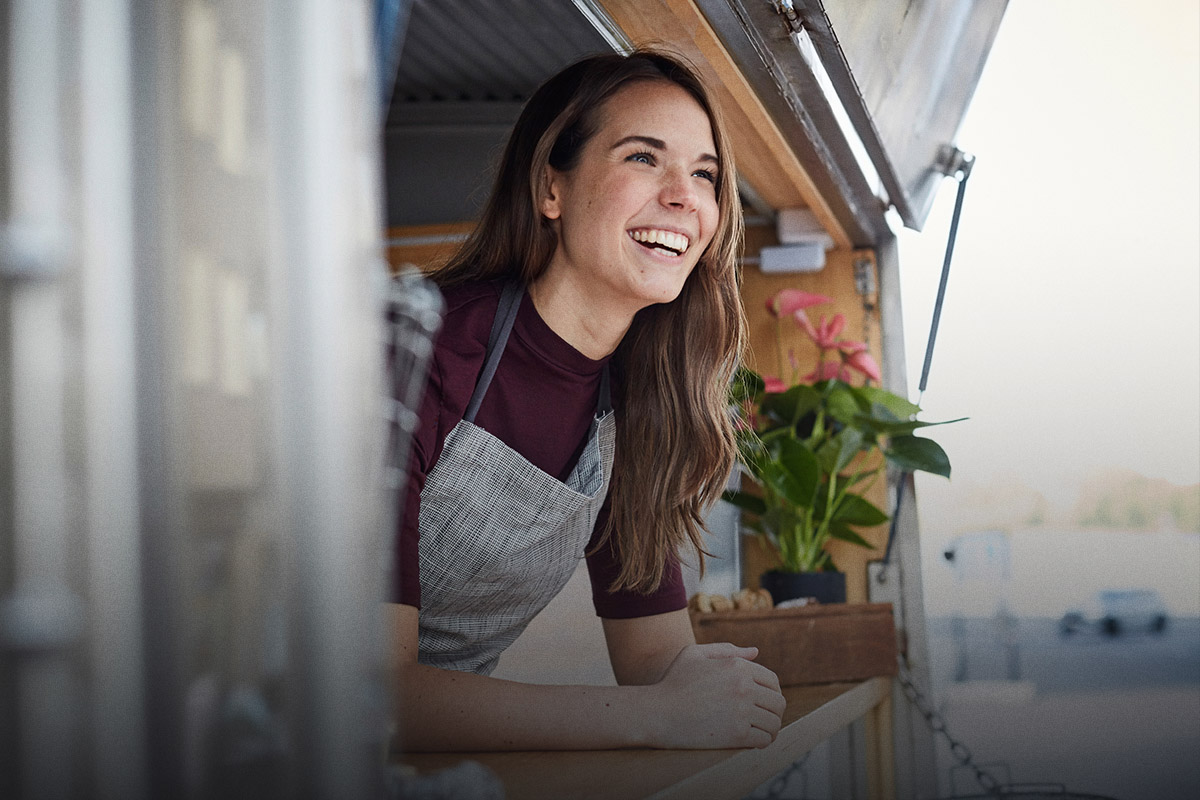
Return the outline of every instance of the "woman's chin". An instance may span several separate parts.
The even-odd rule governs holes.
[[[669,303],[678,298],[686,282],[686,275],[682,277],[672,276],[660,276],[656,279],[642,282],[636,289],[638,296],[648,305]]]

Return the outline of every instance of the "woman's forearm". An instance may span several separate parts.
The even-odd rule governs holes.
[[[656,746],[660,720],[655,718],[654,686],[561,686],[525,684],[468,673],[445,670],[419,664],[410,664],[403,667],[398,677],[398,743],[404,751],[574,750]]]
[[[786,705],[774,673],[751,661],[758,651],[726,643],[686,646],[672,662],[660,681],[648,686],[551,686],[516,683],[469,673],[447,671],[409,662],[399,670],[400,747],[410,751],[453,751],[603,749],[628,747],[701,748],[766,747],[777,735]]]

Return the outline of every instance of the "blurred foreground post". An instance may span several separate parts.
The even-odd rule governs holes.
[[[388,562],[384,458],[383,313],[388,274],[381,259],[376,66],[370,0],[15,0],[0,8],[0,492],[0,797],[367,797],[381,792],[386,695],[378,614]]]

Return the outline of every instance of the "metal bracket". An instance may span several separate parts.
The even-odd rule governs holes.
[[[855,287],[858,294],[865,299],[875,294],[877,289],[875,273],[872,261],[866,257],[855,258],[853,266],[854,270]]]
[[[961,179],[965,180],[969,175],[975,161],[975,157],[947,143],[940,148],[934,167],[941,173],[949,177],[958,177],[961,172]]]
[[[804,30],[801,18],[796,11],[792,0],[773,0],[774,11],[781,17],[785,28],[789,34],[796,34],[800,33]]]
[[[893,566],[891,562],[871,561],[867,563],[869,595],[870,602],[891,602],[898,607],[901,601],[899,582],[890,580],[894,575],[889,575],[890,568]]]
[[[635,48],[633,43],[598,0],[571,0],[576,7],[593,28],[616,53],[630,54]]]

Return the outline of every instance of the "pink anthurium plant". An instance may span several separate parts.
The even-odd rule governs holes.
[[[812,321],[806,309],[833,301],[827,297],[786,288],[769,299],[767,309],[775,317],[780,356],[779,376],[762,375],[741,367],[730,391],[738,416],[739,461],[744,475],[757,486],[758,492],[726,491],[722,497],[742,509],[747,530],[764,538],[778,557],[781,571],[796,573],[837,570],[825,547],[832,538],[872,547],[855,529],[885,523],[889,516],[862,496],[892,465],[903,471],[923,471],[950,477],[950,463],[944,450],[932,440],[913,435],[917,429],[941,423],[916,421],[919,408],[906,399],[871,384],[881,381],[880,369],[864,343],[840,338],[846,323],[842,313]],[[814,344],[818,352],[816,368],[803,377],[794,351],[787,351],[790,381],[784,378],[783,323],[790,319]]]

